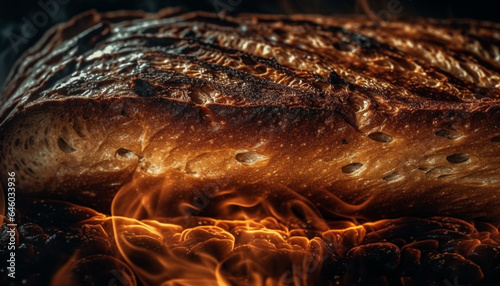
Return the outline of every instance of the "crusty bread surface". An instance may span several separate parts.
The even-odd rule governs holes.
[[[54,28],[18,61],[3,89],[0,116],[0,172],[16,171],[18,192],[28,195],[63,198],[106,210],[113,195],[135,176],[171,182],[162,186],[170,193],[163,200],[180,204],[191,194],[190,190],[212,184],[219,190],[241,190],[242,196],[272,197],[273,191],[287,189],[289,194],[283,201],[304,198],[324,214],[346,214],[368,218],[392,217],[406,215],[451,215],[465,218],[500,219],[500,40],[500,25],[486,22],[417,20],[378,23],[362,18],[350,17],[245,15],[221,19],[209,13],[183,13],[170,10],[155,15],[129,12],[101,14],[90,12]],[[173,209],[167,214],[176,215],[179,210]]]

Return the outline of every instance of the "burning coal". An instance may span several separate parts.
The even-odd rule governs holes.
[[[59,201],[20,202],[18,231],[20,239],[18,247],[21,254],[26,285],[86,285],[108,283],[104,285],[366,285],[440,285],[445,284],[472,285],[480,281],[486,286],[500,281],[500,235],[497,227],[487,223],[472,223],[448,217],[413,218],[407,217],[362,223],[362,218],[336,218],[318,208],[309,200],[285,188],[257,186],[222,188],[215,184],[178,195],[175,184],[164,178],[138,177],[121,189],[114,199],[111,217],[88,208]],[[344,209],[353,211],[358,207],[345,204]],[[6,244],[4,224],[2,236],[2,245]],[[7,253],[0,252],[3,260]]]

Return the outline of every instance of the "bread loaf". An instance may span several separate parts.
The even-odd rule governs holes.
[[[182,193],[195,186],[216,182],[221,188],[236,189],[255,186],[249,193],[267,194],[274,189],[287,188],[298,196],[305,197],[324,213],[348,212],[352,215],[374,218],[408,215],[447,215],[467,218],[500,219],[500,33],[500,25],[486,22],[417,20],[378,23],[362,18],[343,17],[246,15],[221,19],[210,13],[180,13],[169,10],[155,15],[139,13],[88,13],[53,29],[17,62],[3,89],[0,116],[0,172],[17,171],[17,191],[27,195],[56,197],[105,209],[116,191],[135,175],[172,179],[172,200],[182,200]],[[8,182],[2,175],[2,185]]]

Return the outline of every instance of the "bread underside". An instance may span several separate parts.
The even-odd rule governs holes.
[[[191,200],[193,192],[213,185],[218,192],[231,189],[249,201],[254,197],[272,198],[274,194],[284,194],[278,202],[304,201],[324,214],[357,216],[371,219],[407,215],[451,215],[466,218],[500,220],[500,25],[486,22],[415,20],[378,23],[362,18],[246,15],[221,19],[209,13],[180,13],[175,10],[168,10],[154,15],[139,13],[87,13],[54,28],[18,61],[4,87],[0,117],[0,166],[2,185],[7,186],[6,172],[16,171],[18,192],[26,195],[61,198],[106,210],[116,191],[136,177],[163,181],[162,203],[178,205]],[[164,215],[178,215],[183,211],[172,207]]]

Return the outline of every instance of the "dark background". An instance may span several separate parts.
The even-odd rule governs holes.
[[[333,15],[344,14],[366,14],[359,1],[353,0],[237,0],[140,0],[133,1],[129,0],[5,0],[0,7],[0,87],[2,86],[9,71],[16,59],[28,48],[41,37],[46,30],[57,23],[66,21],[76,14],[91,9],[102,11],[125,9],[139,9],[151,12],[157,11],[162,8],[172,6],[180,6],[188,10],[202,10],[214,12],[224,11],[230,14],[243,13],[278,13],[282,14],[299,13],[312,13]],[[375,13],[389,9],[389,5],[395,5],[402,11],[394,17],[427,17],[452,19],[457,18],[468,18],[500,22],[500,1],[494,0],[455,0],[442,1],[436,0],[367,0],[371,9]],[[30,37],[23,37],[22,30],[27,21],[33,24],[37,15],[40,17],[36,30]],[[56,1],[58,7],[57,11],[46,17],[46,21],[40,14],[48,14],[41,5]]]

